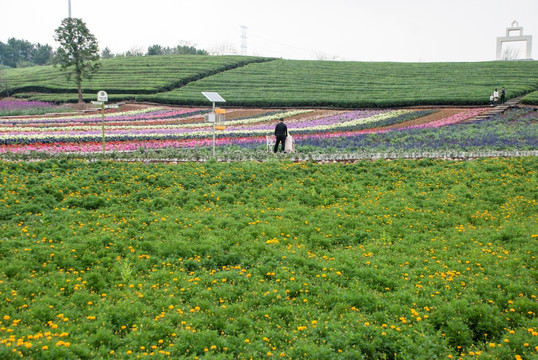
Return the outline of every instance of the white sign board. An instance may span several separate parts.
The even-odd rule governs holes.
[[[97,100],[100,101],[107,102],[108,100],[108,94],[104,91],[99,91],[97,95]]]

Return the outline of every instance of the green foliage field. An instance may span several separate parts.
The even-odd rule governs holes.
[[[388,107],[426,105],[489,105],[489,96],[495,88],[506,87],[508,99],[538,90],[538,61],[505,61],[462,63],[398,63],[311,61],[289,60],[234,56],[198,56],[174,55],[123,58],[103,60],[103,67],[94,79],[83,84],[86,101],[94,100],[96,91],[105,89],[111,96],[111,101],[132,100],[185,105],[208,105],[207,100],[201,95],[201,91],[217,91],[227,100],[227,106],[277,106]],[[28,99],[60,102],[76,100],[74,84],[66,82],[61,73],[52,67],[32,67],[5,70],[11,94]]]
[[[353,164],[329,164],[278,162],[154,164],[49,160],[31,163],[0,163],[0,359],[30,358],[34,359],[89,358],[134,359],[138,357],[208,359],[445,359],[449,358],[494,359],[535,358],[538,353],[536,254],[538,236],[537,185],[538,157],[523,157],[457,161],[428,160],[366,161]]]

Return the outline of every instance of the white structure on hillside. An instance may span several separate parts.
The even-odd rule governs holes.
[[[247,35],[246,31],[248,28],[248,27],[244,25],[240,25],[241,29],[241,55],[247,55]]]
[[[518,21],[513,21],[510,28],[509,26],[506,30],[506,36],[502,37],[497,37],[497,43],[496,60],[509,60],[511,56],[504,56],[507,54],[503,54],[503,43],[508,42],[526,42],[526,50],[525,59],[531,59],[532,47],[532,35],[523,35],[523,27],[520,27]]]

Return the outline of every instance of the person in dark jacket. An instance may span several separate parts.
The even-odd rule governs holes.
[[[285,123],[283,118],[280,118],[280,122],[276,125],[275,130],[276,141],[275,143],[274,150],[275,154],[277,152],[279,143],[281,143],[281,152],[284,152],[285,148],[285,142],[286,138],[288,135],[287,127]]]

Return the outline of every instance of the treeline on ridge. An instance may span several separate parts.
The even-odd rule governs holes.
[[[0,69],[5,68],[17,68],[34,66],[39,65],[52,65],[57,50],[48,44],[35,44],[23,39],[18,39],[11,37],[5,43],[0,40]],[[156,55],[210,55],[207,51],[202,49],[198,49],[192,44],[186,42],[182,42],[174,47],[163,46],[156,44],[149,46],[146,52],[140,49],[132,49],[123,53],[113,53],[107,46],[102,50],[100,55],[102,59],[109,59],[117,57],[128,57]]]

